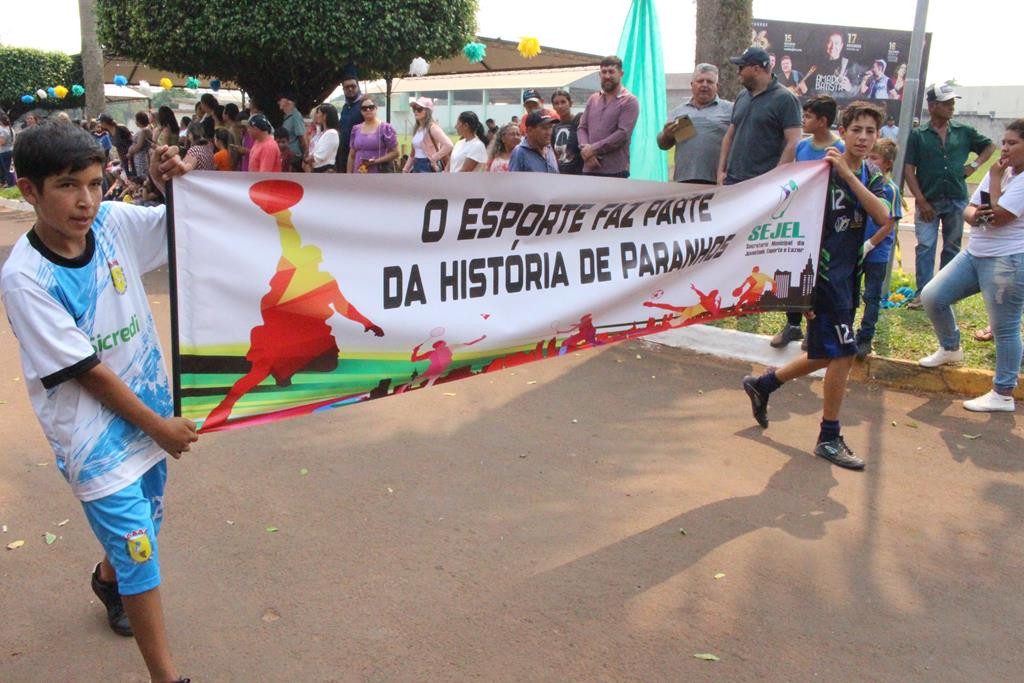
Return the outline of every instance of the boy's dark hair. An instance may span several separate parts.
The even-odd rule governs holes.
[[[46,178],[63,173],[76,173],[96,164],[102,166],[105,160],[103,149],[93,136],[81,128],[60,123],[46,122],[23,131],[15,140],[13,158],[16,173],[20,177],[29,179],[41,194]]]
[[[600,63],[600,67],[612,66],[622,70],[623,66],[622,60],[616,55],[610,55],[603,58]]]
[[[843,128],[847,128],[855,121],[859,118],[866,116],[873,119],[877,128],[881,127],[885,114],[883,108],[865,101],[855,101],[842,110],[841,124]]]
[[[831,127],[835,122],[838,112],[838,106],[835,99],[826,95],[819,95],[812,98],[803,104],[803,111],[808,112],[819,118],[825,118],[828,126]]]
[[[135,116],[136,124],[141,127],[147,127],[150,125],[150,121],[148,113],[143,111],[138,111]]]
[[[875,143],[872,151],[886,161],[891,165],[895,163],[898,152],[898,146],[892,139],[880,138]]]
[[[215,131],[215,139],[221,143],[224,147],[226,149],[230,146],[230,136],[229,132],[225,129],[219,129]]]
[[[288,141],[289,135],[287,130],[282,127],[278,127],[274,132],[273,136],[275,140],[281,140]]]
[[[224,112],[227,116],[229,120],[233,121],[233,122],[238,120],[239,110],[238,105],[232,102],[224,105]]]
[[[215,96],[210,93],[205,93],[201,96],[200,101],[212,110],[216,108],[219,104]]]

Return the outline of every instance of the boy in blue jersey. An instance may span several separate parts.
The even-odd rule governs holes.
[[[19,341],[26,388],[60,470],[69,483],[106,555],[92,574],[92,588],[106,608],[109,626],[119,635],[135,637],[153,681],[181,681],[170,658],[160,598],[157,535],[162,521],[167,452],[178,459],[197,438],[193,422],[173,417],[170,389],[156,330],[140,276],[167,262],[165,207],[146,208],[101,200],[104,152],[98,143],[79,126],[54,122],[26,130],[16,141],[13,155],[20,191],[36,212],[35,226],[16,242],[0,274],[0,292],[12,328]],[[185,170],[175,148],[159,147],[150,170],[158,185]]]
[[[811,137],[802,139],[797,145],[795,153],[795,161],[821,160],[825,158],[827,150],[834,147],[841,152],[846,151],[843,141],[833,133],[832,128],[838,113],[838,108],[835,99],[826,95],[819,95],[803,103],[802,131]],[[775,348],[782,348],[792,341],[804,339],[801,324],[802,313],[797,312],[788,312],[786,325],[771,339],[770,345]],[[807,350],[806,339],[801,349]]]
[[[846,444],[840,433],[839,414],[850,368],[857,349],[853,332],[854,311],[857,305],[860,270],[866,221],[869,216],[881,225],[887,223],[890,212],[885,200],[885,181],[880,170],[866,160],[873,148],[884,114],[879,107],[864,102],[853,102],[843,112],[840,130],[846,148],[842,153],[833,147],[828,150],[825,158],[831,165],[818,275],[812,294],[812,310],[806,314],[808,321],[808,349],[806,355],[775,371],[769,371],[758,377],[746,376],[741,383],[750,399],[754,417],[760,426],[768,427],[767,408],[769,396],[786,382],[824,368],[823,417],[814,453],[844,468],[864,469],[864,461],[856,456]]]
[[[876,143],[868,159],[883,172],[885,199],[890,208],[888,224],[880,225],[869,217],[865,233],[863,268],[864,286],[863,299],[865,308],[856,337],[858,358],[863,360],[872,350],[872,343],[879,314],[882,295],[882,288],[896,235],[895,231],[902,216],[900,191],[891,177],[891,172],[897,156],[898,148],[893,140],[880,138]]]

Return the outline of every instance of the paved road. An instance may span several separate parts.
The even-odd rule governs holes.
[[[844,413],[846,438],[870,463],[863,474],[839,470],[809,455],[819,419],[821,382],[800,380],[773,397],[771,428],[755,428],[737,380],[750,366],[640,342],[616,346],[288,422],[206,437],[187,459],[172,464],[162,547],[166,611],[176,660],[195,681],[630,680],[1011,680],[1024,671],[1024,573],[1024,420],[1018,415],[969,415],[951,398],[852,385]],[[1,541],[27,540],[20,550],[0,550],[0,681],[146,681],[135,646],[109,632],[87,582],[99,549],[59,474],[28,405],[12,335],[4,322],[0,326],[0,504]],[[0,262],[28,221],[1,214]],[[166,286],[158,276],[149,280],[152,305],[166,333]],[[720,662],[699,661],[696,653],[714,653]],[[41,537],[48,530],[60,538],[48,547]]]

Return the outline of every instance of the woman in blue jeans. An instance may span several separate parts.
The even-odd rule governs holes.
[[[963,360],[959,332],[951,305],[980,291],[984,299],[996,346],[996,367],[993,390],[982,396],[964,402],[964,407],[976,412],[1013,411],[1015,406],[1012,394],[1017,382],[1022,357],[1021,318],[1024,307],[1024,119],[1017,119],[1008,125],[1003,138],[1001,155],[972,197],[964,218],[972,227],[967,249],[963,251],[927,285],[922,293],[922,302],[942,347],[918,362],[925,367],[934,367]]]
[[[0,112],[0,186],[14,187],[15,183],[15,179],[11,169],[12,158],[13,154],[14,134],[10,121],[6,114]]]

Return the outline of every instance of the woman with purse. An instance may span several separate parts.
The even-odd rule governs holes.
[[[377,105],[371,96],[367,95],[362,98],[360,105],[363,122],[352,127],[347,164],[347,173],[377,173],[394,172],[393,162],[398,156],[397,134],[391,124],[377,120]]]
[[[413,152],[402,171],[408,173],[438,172],[444,170],[446,162],[453,148],[451,141],[444,132],[440,125],[433,121],[432,115],[434,103],[432,99],[422,96],[411,102],[411,106],[416,122],[412,139]]]
[[[339,115],[337,110],[333,105],[326,103],[317,107],[314,112],[314,123],[317,131],[310,141],[309,152],[304,161],[304,171],[316,173],[333,173],[337,171],[336,162],[336,157],[340,142],[339,133]]]

